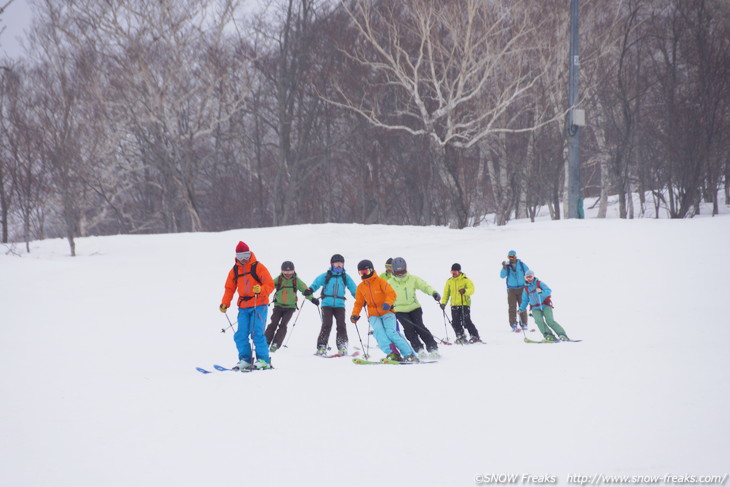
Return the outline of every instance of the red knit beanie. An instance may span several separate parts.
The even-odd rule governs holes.
[[[250,251],[248,245],[241,241],[240,241],[236,247],[236,260],[246,261],[250,259],[251,252]]]

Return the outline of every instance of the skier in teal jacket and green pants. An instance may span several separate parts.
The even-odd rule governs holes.
[[[546,342],[547,341],[557,341],[555,333],[561,341],[568,341],[569,339],[565,331],[560,324],[555,321],[553,315],[553,305],[551,299],[551,290],[545,282],[536,279],[535,274],[532,270],[528,270],[525,274],[525,286],[523,287],[522,302],[520,306],[520,312],[524,312],[529,304],[532,315]]]

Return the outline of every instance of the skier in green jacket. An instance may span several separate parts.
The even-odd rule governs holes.
[[[287,332],[287,325],[298,306],[297,301],[297,290],[302,292],[309,287],[302,280],[298,278],[295,271],[294,264],[290,261],[286,261],[282,263],[280,275],[274,279],[275,289],[276,293],[273,301],[274,305],[274,310],[271,316],[271,321],[265,331],[265,335],[267,343],[270,347],[270,351],[274,352],[281,347]],[[310,295],[305,297],[315,305],[319,305],[319,299]]]
[[[389,281],[390,279],[393,275],[393,268],[392,261],[393,263],[393,258],[388,258],[385,263],[385,271],[378,276],[384,279],[384,280]]]
[[[473,282],[462,272],[460,263],[454,263],[451,268],[452,277],[446,281],[444,291],[444,295],[441,301],[441,308],[445,309],[447,302],[451,299],[452,326],[456,334],[456,343],[460,344],[481,342],[479,333],[472,321],[470,315],[471,296],[474,292],[474,287]],[[469,332],[471,336],[468,341],[464,331],[465,327]]]
[[[392,276],[388,281],[395,291],[397,296],[393,307],[398,321],[403,327],[404,333],[416,353],[423,358],[427,354],[423,353],[424,343],[427,351],[434,358],[438,358],[438,346],[436,340],[423,322],[423,312],[421,306],[416,297],[416,289],[434,298],[438,304],[442,297],[420,277],[408,273],[406,260],[401,257],[397,257],[392,260]]]

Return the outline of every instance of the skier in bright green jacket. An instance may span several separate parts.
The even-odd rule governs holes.
[[[398,256],[392,260],[392,268],[393,274],[388,281],[396,292],[397,297],[394,303],[394,309],[397,319],[403,327],[405,335],[418,356],[425,356],[425,352],[423,352],[424,344],[427,351],[435,359],[438,355],[438,345],[433,336],[423,322],[423,312],[421,306],[416,297],[416,290],[419,290],[432,297],[439,303],[441,296],[432,287],[419,277],[408,273],[406,260]]]
[[[272,353],[281,347],[285,336],[287,332],[287,325],[298,306],[297,291],[304,291],[309,287],[296,275],[294,264],[290,261],[284,261],[281,267],[282,272],[274,281],[276,293],[273,302],[275,307],[271,317],[271,321],[265,331],[266,340]],[[309,300],[315,305],[319,305],[319,299],[310,295],[305,298]]]
[[[385,263],[385,271],[378,276],[385,280],[389,281],[393,274],[393,270],[392,266],[393,258],[388,258]]]
[[[470,315],[471,296],[474,292],[474,287],[473,283],[465,274],[461,272],[461,265],[456,263],[451,266],[452,277],[446,281],[444,291],[444,295],[441,301],[441,308],[445,309],[447,302],[451,299],[452,326],[456,334],[456,343],[462,344],[480,342],[479,333],[472,321]],[[467,340],[464,329],[469,331],[471,337]]]

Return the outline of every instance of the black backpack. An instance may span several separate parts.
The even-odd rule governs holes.
[[[259,284],[263,284],[262,283],[256,271],[257,266],[259,262],[255,261],[256,262],[252,263],[250,271],[239,274],[239,268],[237,264],[234,264],[233,268],[234,276],[234,283],[237,287],[237,282],[239,278],[248,274],[250,274]]]

